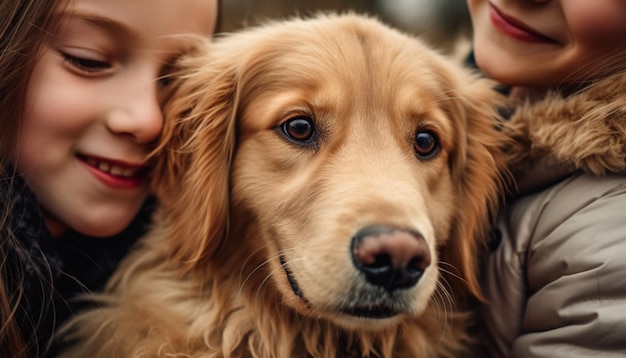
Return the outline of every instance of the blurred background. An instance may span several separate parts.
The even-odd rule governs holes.
[[[351,11],[373,15],[394,27],[413,34],[419,35],[428,42],[445,51],[452,49],[454,43],[460,38],[471,38],[471,26],[465,0],[222,0],[222,30],[230,31],[261,22],[266,19],[284,18],[295,15],[308,15],[321,11],[335,11],[342,12]]]

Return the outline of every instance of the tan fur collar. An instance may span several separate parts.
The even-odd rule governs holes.
[[[524,182],[535,182],[532,186],[539,186],[543,180],[553,180],[573,171],[582,171],[600,175],[607,173],[626,173],[626,73],[611,76],[565,98],[558,93],[551,93],[539,102],[525,103],[519,106],[506,125],[516,143],[509,148],[513,173],[528,173],[518,177],[520,185]],[[541,172],[544,178],[529,178],[535,167],[543,168]]]

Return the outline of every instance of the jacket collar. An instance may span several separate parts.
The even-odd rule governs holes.
[[[507,150],[510,156],[511,170],[516,177],[520,193],[544,187],[575,172],[586,172],[598,175],[611,173],[626,174],[626,72],[610,76],[583,89],[566,96],[556,92],[549,93],[539,101],[526,101],[518,105],[505,127],[509,131],[514,141]]]

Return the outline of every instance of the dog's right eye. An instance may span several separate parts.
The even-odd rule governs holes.
[[[424,130],[422,131],[418,131],[415,136],[414,147],[415,152],[417,156],[421,159],[431,159],[438,153],[440,148],[439,141],[436,135],[432,132],[428,130]]]
[[[290,139],[297,142],[310,142],[315,135],[315,128],[312,119],[308,117],[299,116],[290,119],[283,123],[281,127],[283,133]]]

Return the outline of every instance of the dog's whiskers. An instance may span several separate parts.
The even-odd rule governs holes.
[[[255,300],[257,300],[262,288],[265,284],[270,278],[273,274],[282,270],[284,270],[285,265],[280,265],[279,267],[268,273],[268,274],[261,282],[257,288],[256,294],[255,296]],[[294,260],[290,261],[293,262],[293,261]]]
[[[250,260],[260,251],[266,248],[268,245],[259,245],[257,249],[250,253],[241,266],[239,274],[239,278],[242,283],[240,284],[238,294],[237,292],[236,298],[238,299],[244,287],[247,282],[254,274],[256,272],[276,257],[276,256],[269,258],[265,261],[256,267],[247,275],[245,279],[241,280],[244,274],[244,270]]]
[[[273,274],[279,271],[284,270],[285,266],[288,263],[284,262],[286,263],[282,264],[277,268],[268,273],[264,279],[261,282],[257,288],[255,297],[255,301],[257,299],[263,287]],[[263,266],[280,257],[287,251],[283,250],[277,253],[265,261],[254,269],[252,273],[248,276],[246,280],[251,277],[252,274],[257,271]],[[292,260],[289,262],[295,262],[299,261],[304,260],[304,258],[296,260]],[[240,293],[243,288],[244,283],[240,287]]]
[[[444,272],[453,277],[457,279],[466,284],[468,284],[467,280],[455,273],[440,266],[439,269],[442,272]],[[455,266],[451,264],[444,261],[439,261],[440,265],[446,265],[454,270],[458,270]]]
[[[441,276],[437,283],[439,289],[435,291],[436,296],[441,298],[443,304],[444,322],[444,328],[440,340],[443,340],[445,333],[448,328],[449,321],[448,318],[448,312],[452,312],[454,309],[454,298],[451,293],[452,289],[446,277]],[[453,273],[450,271],[445,269],[440,266],[439,270],[448,274],[453,277],[462,281],[463,282],[468,282],[458,275]],[[440,265],[447,265],[455,269],[455,267],[448,263],[444,261],[440,261]]]
[[[449,326],[449,321],[448,317],[450,312],[454,311],[454,300],[449,290],[450,286],[448,282],[442,277],[437,283],[438,288],[433,295],[433,299],[436,303],[441,302],[441,308],[438,303],[439,312],[443,312],[443,319],[444,325],[441,333],[439,337],[439,342],[443,341],[446,335]]]
[[[449,283],[443,278],[437,282],[437,286],[439,289],[435,291],[434,296],[440,300],[442,305],[442,311],[446,313],[453,310],[454,304],[454,298],[450,292],[450,288]]]

